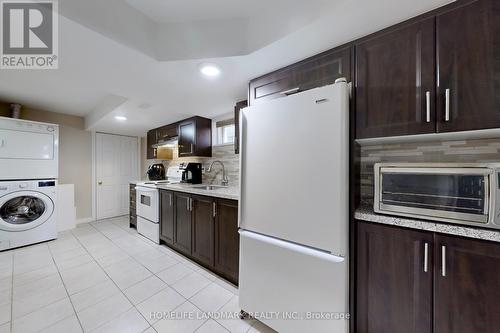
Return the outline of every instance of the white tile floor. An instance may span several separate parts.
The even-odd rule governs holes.
[[[236,288],[194,263],[163,246],[156,245],[138,235],[135,230],[128,228],[128,218],[117,218],[79,226],[74,230],[61,233],[58,240],[0,253],[0,333],[60,332],[65,333],[81,332],[172,333],[216,333],[221,332],[244,333],[268,333],[273,331],[260,323],[252,320],[207,318],[206,313],[213,312],[238,313],[238,292]],[[159,313],[171,311],[183,319],[168,319],[151,316],[151,312]]]

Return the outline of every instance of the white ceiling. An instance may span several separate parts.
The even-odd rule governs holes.
[[[252,30],[254,35],[268,34],[275,40],[245,55],[171,61],[160,61],[151,56],[150,52],[131,45],[113,33],[111,25],[107,28],[101,25],[82,21],[85,15],[78,19],[70,19],[70,13],[60,17],[59,70],[0,70],[0,99],[63,113],[85,116],[91,129],[120,134],[142,135],[149,129],[194,115],[212,117],[230,112],[235,102],[246,98],[248,80],[320,52],[432,9],[450,1],[446,0],[378,0],[336,0],[334,10],[322,12],[320,16],[294,27],[293,32],[282,36],[286,29],[274,31],[267,30],[268,25],[255,26]],[[210,80],[201,77],[197,66],[204,61],[215,62],[222,68],[223,74],[218,79]],[[280,16],[276,22],[283,26],[293,25],[292,19]],[[116,121],[113,115],[127,115],[128,121],[121,123]],[[147,19],[138,28],[148,29]],[[104,18],[110,14],[101,13],[93,16]],[[230,45],[235,41],[223,39],[224,43]],[[111,3],[124,0],[107,0]],[[90,2],[78,0],[81,4]],[[152,105],[144,109],[144,104]],[[252,40],[252,34],[246,38]],[[81,12],[88,10],[82,7]],[[132,12],[126,15],[136,15]]]
[[[282,8],[298,6],[305,0],[254,0],[250,1],[246,0],[124,0],[131,6],[138,10],[157,23],[186,22],[214,20],[222,20],[242,18],[247,18],[258,15],[266,11],[278,12]]]

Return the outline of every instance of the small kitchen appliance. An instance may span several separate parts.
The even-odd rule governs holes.
[[[159,163],[150,166],[147,171],[148,179],[152,181],[165,180],[165,168],[163,164]]]
[[[461,224],[473,225],[482,227],[500,229],[500,164],[476,163],[379,163],[374,165],[375,184],[374,211],[379,213]]]
[[[202,164],[200,163],[189,163],[185,164],[181,164],[180,169],[181,167],[182,173],[182,182],[186,183],[195,184],[201,184],[202,182]]]

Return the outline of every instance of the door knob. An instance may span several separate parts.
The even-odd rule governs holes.
[[[102,185],[102,181],[100,181],[99,180],[98,185]]]

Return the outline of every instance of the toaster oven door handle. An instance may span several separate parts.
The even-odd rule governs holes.
[[[428,260],[429,248],[429,244],[430,243],[426,242],[424,244],[424,265],[423,269],[426,274],[428,271]]]
[[[445,277],[446,277],[446,246],[442,246],[441,248],[442,262],[442,276]]]

